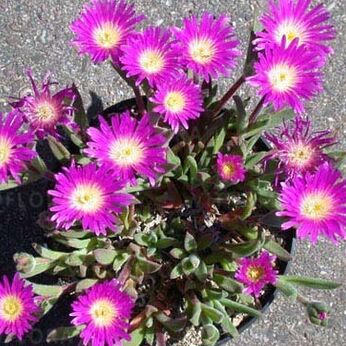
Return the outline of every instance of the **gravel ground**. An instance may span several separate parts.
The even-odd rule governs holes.
[[[132,95],[113,72],[109,65],[93,66],[87,57],[79,58],[69,44],[71,36],[68,25],[78,13],[84,1],[80,0],[0,0],[0,109],[5,110],[9,106],[5,103],[8,95],[19,96],[26,92],[28,84],[23,74],[24,70],[30,66],[39,78],[48,70],[52,71],[54,77],[62,84],[68,84],[74,81],[80,88],[87,105],[101,97],[104,108]],[[334,310],[329,328],[320,329],[309,324],[302,308],[295,303],[280,297],[275,301],[262,320],[257,322],[231,345],[286,345],[293,346],[314,345],[318,346],[331,345],[341,346],[345,344],[346,324],[346,289],[342,288],[332,292],[308,292],[314,299],[327,301]],[[331,11],[339,34],[334,44],[335,53],[326,69],[325,93],[308,106],[309,113],[316,121],[317,126],[322,129],[332,128],[338,131],[341,144],[346,144],[345,135],[346,104],[345,103],[346,85],[344,81],[346,63],[344,50],[346,46],[345,36],[346,28],[346,0],[326,0],[327,5]],[[249,23],[256,0],[196,0],[192,1],[164,0],[136,0],[136,5],[139,12],[144,12],[153,24],[159,25],[180,24],[182,16],[192,12],[197,13],[207,10],[217,13],[225,12],[231,15],[237,34],[243,43],[242,47],[245,52]],[[322,241],[315,247],[306,242],[300,242],[292,268],[294,274],[318,276],[344,282],[346,277],[346,268],[345,245],[336,247],[326,241]],[[102,105],[99,101],[94,103],[96,111]],[[233,81],[223,80],[223,86]],[[235,72],[233,79],[238,76]]]

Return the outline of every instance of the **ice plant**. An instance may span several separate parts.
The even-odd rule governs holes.
[[[261,290],[268,284],[276,284],[278,271],[274,269],[275,257],[264,251],[260,254],[258,258],[242,258],[239,262],[239,268],[234,277],[241,282],[246,285],[245,293],[249,294],[253,294],[255,297],[259,297]]]
[[[103,117],[99,116],[100,125],[100,129],[89,127],[88,132],[90,140],[87,144],[88,146],[85,152],[88,156],[94,158],[101,164],[115,171],[118,176],[125,181],[135,185],[136,183],[136,174],[148,179],[153,186],[157,177],[165,172],[167,144],[167,137],[151,124],[147,115],[143,116],[139,121],[132,117],[129,112],[111,116],[111,127]]]
[[[203,110],[203,105],[202,92],[200,86],[194,83],[194,82],[184,75],[180,74],[174,78],[160,84],[156,93],[150,100],[155,104],[154,111],[164,116],[164,121],[170,125],[176,134],[178,131],[181,124],[185,129],[188,129],[188,120],[197,119]]]
[[[22,340],[24,335],[31,330],[33,325],[38,319],[36,316],[39,310],[38,306],[35,304],[33,291],[31,285],[26,285],[23,279],[22,280],[17,272],[13,278],[12,282],[10,282],[6,275],[2,277],[2,282],[0,282],[0,335],[15,335],[20,340]]]
[[[88,54],[95,63],[99,63],[104,61],[110,57],[116,62],[118,62],[121,45],[125,43],[128,38],[134,33],[136,25],[143,20],[144,16],[137,16],[135,12],[133,4],[129,4],[124,0],[93,0],[85,6],[79,18],[74,21],[71,25],[71,29],[75,35],[73,43],[80,54]]]
[[[41,93],[33,82],[34,94],[15,104],[28,120],[39,119],[34,128],[43,137],[59,130],[59,138],[47,136],[47,140],[39,143],[38,150],[48,142],[51,153],[59,162],[55,179],[45,155],[35,158],[28,167],[34,170],[22,176],[25,183],[37,179],[40,172],[53,181],[56,185],[49,192],[49,208],[40,215],[38,224],[49,238],[45,245],[33,244],[36,254],[18,253],[14,256],[17,271],[26,279],[35,278],[32,287],[42,317],[53,304],[62,304],[64,294],[73,297],[71,325],[53,330],[47,337],[47,342],[61,341],[79,336],[85,346],[157,345],[166,346],[170,336],[183,335],[193,324],[198,336],[195,344],[213,346],[238,333],[233,323],[241,324],[250,316],[261,315],[257,309],[271,301],[276,290],[304,305],[313,324],[326,326],[330,312],[325,305],[308,300],[300,292],[300,287],[335,289],[341,284],[328,280],[285,274],[286,263],[291,260],[295,228],[299,238],[309,238],[314,244],[321,233],[335,242],[346,238],[346,182],[337,169],[344,164],[345,152],[327,148],[337,141],[330,131],[313,131],[312,121],[303,112],[305,102],[321,91],[322,68],[330,51],[327,44],[334,34],[325,9],[320,5],[308,9],[311,0],[270,0],[270,10],[262,19],[266,32],[257,34],[257,48],[251,31],[245,64],[224,95],[220,95],[220,77],[229,76],[239,55],[237,39],[226,15],[215,17],[209,13],[184,19],[182,28],[144,27],[137,33],[135,27],[142,17],[135,14],[134,7],[121,0],[92,0],[72,26],[75,36],[74,43],[81,53],[89,54],[95,63],[111,58],[114,70],[134,92],[134,98],[112,105],[100,113],[98,121],[85,110],[81,94],[74,84],[72,91],[51,96],[49,89],[51,83],[46,79]],[[22,135],[18,119],[11,115],[0,126],[0,167],[5,161],[5,173],[0,170],[3,180],[13,174],[14,149],[31,148],[31,130],[11,147],[8,140]],[[23,311],[17,300],[2,300],[1,292],[10,293],[0,285],[0,328],[4,316],[8,319],[18,317]],[[246,89],[242,89],[247,78],[250,84],[256,87],[261,98],[255,108]],[[38,284],[42,273],[62,278],[53,286]],[[11,189],[14,184],[0,184],[0,203],[4,195],[2,189]],[[0,332],[8,335],[6,342],[13,337],[12,330],[4,328]],[[73,109],[76,126],[70,121]],[[278,225],[286,231],[277,232]],[[21,206],[27,200],[19,198]],[[16,131],[9,129],[13,123]]]
[[[159,27],[149,27],[144,31],[129,39],[122,49],[124,53],[120,59],[123,65],[123,69],[127,72],[127,77],[135,77],[137,86],[138,85],[145,80],[153,87],[157,86],[168,79],[173,77],[177,72],[179,67],[177,54],[172,46],[173,44],[170,32]]]
[[[282,225],[282,229],[286,230],[293,227],[297,229],[297,236],[300,238],[309,238],[315,245],[320,234],[332,240],[336,244],[340,238],[345,240],[346,236],[345,228],[346,224],[346,181],[342,179],[341,173],[330,164],[326,162],[320,166],[318,170],[314,173],[307,173],[301,176],[297,176],[289,183],[283,183],[280,198],[282,211],[277,212],[277,215],[288,218]]]
[[[270,160],[275,159],[279,161],[277,173],[285,172],[287,177],[291,178],[298,174],[317,170],[322,163],[330,160],[329,156],[324,152],[324,149],[333,145],[337,142],[330,130],[320,131],[312,131],[311,119],[298,116],[295,119],[285,124],[276,131],[266,134],[266,138],[273,145],[273,149],[265,160]]]
[[[72,323],[77,326],[85,326],[80,335],[84,345],[101,346],[122,345],[122,341],[132,339],[128,333],[128,323],[134,304],[132,298],[121,290],[120,284],[114,280],[101,282],[95,285],[77,299],[72,305],[73,312],[70,314],[73,318]]]
[[[234,30],[230,23],[230,19],[226,16],[222,15],[215,19],[213,15],[209,13],[204,13],[199,21],[194,15],[190,18],[185,18],[183,22],[184,26],[182,29],[178,28],[174,28],[173,30],[177,39],[177,53],[181,58],[181,62],[185,67],[190,69],[202,77],[206,80],[210,80],[210,78],[217,78],[221,76],[229,76],[230,72],[236,64],[236,58],[241,54],[237,47],[239,43],[234,34]]]
[[[25,169],[27,164],[38,155],[32,148],[34,144],[34,135],[30,130],[24,131],[22,126],[23,124],[22,116],[18,112],[12,111],[5,116],[0,112],[0,183],[5,183],[12,177],[16,182],[20,183],[20,175]]]
[[[244,161],[242,156],[240,155],[226,154],[218,153],[217,158],[217,169],[218,173],[222,180],[230,182],[234,184],[241,182],[245,180],[245,176],[246,170],[244,166]]]
[[[27,73],[32,85],[33,93],[24,97],[16,102],[12,103],[12,106],[23,114],[25,121],[29,123],[30,126],[40,140],[47,135],[57,136],[57,125],[66,125],[76,130],[77,128],[72,119],[73,111],[72,104],[75,98],[75,94],[72,88],[65,88],[53,94],[50,89],[52,85],[57,84],[50,81],[50,73],[47,74],[43,80],[40,91],[33,78],[30,69]]]
[[[286,39],[286,45],[289,45],[294,39],[298,39],[298,45],[304,45],[307,50],[315,51],[322,59],[334,50],[328,45],[330,40],[334,39],[336,35],[336,31],[333,26],[329,23],[330,15],[323,4],[319,4],[309,9],[312,0],[278,0],[280,1],[268,0],[269,7],[260,20],[263,25],[263,31],[257,33],[257,38],[255,41],[258,49],[263,49],[268,45],[280,45],[284,36]]]
[[[272,104],[276,112],[286,107],[292,107],[296,113],[304,113],[304,101],[309,100],[318,93],[322,91],[321,77],[322,73],[318,70],[319,60],[315,53],[307,50],[302,46],[298,46],[298,39],[296,39],[286,48],[285,37],[279,46],[271,48],[267,46],[264,52],[259,53],[259,60],[255,64],[255,75],[248,78],[249,83],[258,88],[258,94],[264,98],[264,104]]]
[[[116,214],[121,212],[122,208],[128,206],[132,201],[132,196],[128,194],[121,192],[124,184],[114,173],[103,167],[98,168],[95,163],[90,163],[84,166],[77,166],[73,164],[68,168],[64,168],[62,173],[55,174],[56,182],[55,189],[47,191],[52,197],[52,205],[50,209],[53,212],[52,221],[57,222],[58,226],[66,230],[70,229],[76,222],[80,223],[83,229],[93,232],[98,235],[100,234],[107,235],[107,229],[115,231]]]

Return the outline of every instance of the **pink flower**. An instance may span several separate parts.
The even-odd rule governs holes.
[[[54,190],[47,191],[52,197],[52,206],[49,210],[53,212],[52,221],[57,222],[58,226],[68,230],[77,222],[81,224],[83,229],[93,232],[97,235],[107,235],[107,229],[115,231],[116,214],[122,211],[122,208],[131,204],[133,200],[132,196],[120,191],[124,186],[125,182],[117,180],[113,172],[103,167],[98,168],[93,162],[86,165],[78,167],[73,164],[68,168],[64,168],[62,173],[55,174],[57,184]]]
[[[17,183],[20,183],[19,175],[26,169],[26,163],[30,161],[37,156],[36,152],[30,148],[34,145],[34,136],[31,130],[25,131],[21,130],[23,123],[22,117],[20,113],[12,111],[4,119],[2,113],[0,113],[0,183],[6,183],[11,176],[15,179]]]
[[[273,268],[276,258],[275,256],[271,256],[268,252],[262,252],[258,258],[243,258],[239,260],[239,268],[236,274],[235,273],[235,278],[241,282],[246,285],[245,292],[248,294],[252,294],[256,297],[260,297],[260,293],[264,286],[270,283],[274,285],[277,280],[278,271]]]
[[[25,281],[21,279],[18,273],[16,273],[13,280],[11,284],[5,275],[0,283],[0,335],[8,335],[13,334],[20,340],[22,340],[24,335],[32,329],[32,326],[38,319],[36,315],[39,311],[39,307],[35,304],[33,291],[31,286],[25,286]]]
[[[280,197],[281,207],[281,211],[276,213],[279,216],[286,217],[288,220],[282,224],[282,229],[286,230],[293,227],[297,229],[297,236],[300,238],[310,238],[312,243],[316,243],[319,235],[321,234],[332,240],[334,243],[338,243],[338,238],[345,239],[346,235],[345,229],[346,223],[346,181],[342,179],[341,173],[330,164],[326,162],[313,174],[307,173],[301,176],[296,176],[291,182],[282,184],[282,191]]]
[[[73,42],[80,54],[88,54],[95,63],[99,63],[104,61],[110,57],[117,63],[120,53],[120,46],[125,43],[128,38],[134,33],[135,26],[144,19],[144,16],[136,16],[133,4],[129,4],[123,0],[92,0],[90,4],[85,5],[81,16],[72,23],[71,29],[76,36]]]
[[[164,121],[170,125],[176,134],[179,130],[180,125],[187,129],[188,127],[188,120],[198,118],[203,110],[203,101],[202,92],[200,86],[196,84],[194,84],[192,80],[188,79],[185,75],[181,74],[170,80],[162,83],[158,85],[156,94],[150,99],[156,106],[154,107],[154,111],[164,116]]]
[[[147,115],[143,116],[139,121],[130,116],[130,112],[126,112],[120,115],[114,115],[111,119],[111,126],[108,125],[104,118],[99,117],[100,123],[100,129],[94,128],[89,128],[88,133],[91,140],[87,143],[88,147],[85,152],[89,157],[96,158],[99,163],[116,172],[125,182],[129,182],[134,185],[136,184],[136,174],[148,178],[151,184],[155,185],[155,179],[161,174],[165,172],[167,144],[167,138],[156,128],[150,123]]]
[[[230,182],[234,184],[241,182],[245,180],[245,176],[246,170],[244,166],[244,161],[242,156],[238,155],[227,154],[223,155],[222,153],[218,153],[217,158],[217,169],[218,173],[222,180]]]
[[[71,314],[73,318],[72,323],[76,326],[85,326],[80,335],[84,345],[99,346],[122,346],[122,340],[132,340],[127,331],[129,327],[128,319],[130,319],[132,310],[134,306],[132,298],[120,290],[120,284],[113,280],[95,284],[84,294],[77,299],[72,305],[73,312]]]
[[[263,49],[268,45],[280,45],[284,36],[286,40],[286,45],[289,45],[294,39],[298,39],[298,45],[304,45],[307,50],[313,51],[321,57],[324,62],[326,56],[332,52],[332,48],[327,45],[330,40],[334,39],[336,35],[336,31],[334,27],[328,23],[330,15],[323,4],[319,4],[309,9],[309,5],[311,4],[311,0],[278,0],[280,1],[269,0],[269,7],[267,11],[261,18],[261,22],[265,30],[256,34],[258,38],[255,41],[258,49]]]
[[[127,77],[135,77],[137,86],[146,79],[150,86],[154,87],[159,85],[163,82],[177,74],[179,66],[176,51],[172,49],[171,33],[158,27],[149,27],[143,32],[136,35],[129,39],[122,49],[124,53],[120,59],[123,64],[123,70],[127,71]]]
[[[304,105],[303,101],[309,100],[318,93],[322,91],[321,74],[318,70],[319,64],[319,57],[313,52],[307,50],[302,46],[298,46],[298,39],[293,40],[291,44],[287,47],[284,38],[280,46],[275,46],[271,48],[266,46],[265,51],[259,53],[259,60],[254,64],[256,74],[247,79],[251,85],[258,87],[257,93],[264,98],[264,104],[272,104],[276,112],[286,107],[292,107],[296,113],[304,113]]]
[[[209,13],[204,13],[200,21],[195,16],[184,19],[184,29],[174,28],[173,30],[177,39],[177,55],[181,57],[181,62],[185,67],[190,69],[207,80],[221,76],[229,76],[230,72],[236,65],[236,59],[241,53],[237,48],[239,41],[235,38],[233,27],[229,24],[230,19],[223,15],[215,20],[213,15]]]
[[[72,117],[74,109],[72,105],[76,96],[72,88],[65,88],[54,94],[51,93],[50,88],[52,85],[57,84],[50,81],[50,73],[47,74],[42,83],[41,91],[39,90],[33,78],[30,69],[27,73],[32,85],[33,94],[24,97],[18,101],[10,104],[15,108],[22,113],[25,120],[28,123],[39,139],[43,139],[47,135],[58,136],[56,129],[58,125],[64,125],[69,126],[73,129],[77,130],[78,126],[74,123]]]

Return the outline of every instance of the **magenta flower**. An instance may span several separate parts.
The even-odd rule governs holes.
[[[298,40],[296,39],[286,48],[285,38],[280,45],[272,48],[266,47],[264,53],[259,53],[259,61],[254,64],[256,74],[248,78],[249,83],[258,88],[258,94],[264,97],[264,104],[272,103],[276,112],[287,106],[292,107],[296,113],[304,113],[304,107],[303,100],[308,100],[322,90],[321,78],[322,74],[317,70],[319,65],[319,58],[314,52],[310,52],[302,46],[298,46]]]
[[[282,224],[282,229],[286,230],[293,227],[297,229],[297,236],[300,238],[310,238],[313,244],[317,243],[318,236],[321,234],[332,240],[336,244],[339,237],[345,240],[346,236],[345,228],[346,224],[346,182],[339,171],[326,162],[313,174],[307,173],[302,176],[297,176],[289,183],[283,183],[280,197],[281,207],[281,211],[277,212],[278,216],[288,217],[288,220]]]
[[[56,129],[57,125],[65,125],[77,130],[78,126],[72,121],[72,116],[74,109],[72,106],[75,98],[75,94],[72,88],[66,88],[52,95],[50,89],[51,85],[56,84],[50,81],[50,74],[48,73],[44,79],[42,85],[41,90],[38,89],[30,71],[27,72],[28,76],[31,82],[34,94],[26,96],[10,105],[19,110],[23,114],[25,121],[29,123],[31,127],[35,132],[38,138],[42,139],[49,134],[54,136],[58,136]]]
[[[18,273],[16,273],[11,284],[5,275],[0,283],[0,335],[8,335],[13,334],[20,340],[22,340],[24,335],[31,330],[34,323],[38,321],[37,314],[39,310],[38,306],[35,304],[33,291],[31,286],[25,286],[25,281],[21,279]]]
[[[131,204],[133,200],[132,196],[128,194],[120,192],[124,185],[123,181],[117,181],[113,172],[102,167],[98,168],[93,162],[79,167],[72,164],[70,168],[64,168],[64,172],[55,175],[56,181],[56,185],[54,190],[47,191],[52,197],[52,206],[49,210],[53,212],[52,221],[57,222],[58,226],[68,230],[76,222],[81,223],[83,229],[93,232],[97,235],[107,235],[106,229],[115,230],[116,214],[121,212],[122,208]]]
[[[201,76],[206,80],[213,78],[218,78],[220,75],[225,76],[229,76],[229,74],[236,64],[236,59],[241,53],[237,48],[239,41],[235,38],[233,27],[229,24],[230,20],[227,16],[221,16],[216,20],[211,13],[203,13],[200,23],[195,16],[184,19],[184,29],[174,28],[173,30],[178,42],[176,47],[177,51],[177,55],[181,57],[181,61],[183,65]]]
[[[143,32],[129,39],[122,49],[124,53],[120,60],[123,64],[123,68],[127,73],[127,77],[135,77],[137,86],[146,79],[153,88],[176,74],[179,66],[177,60],[177,56],[176,51],[172,49],[172,43],[170,31],[163,30],[158,27],[149,27]]]
[[[90,4],[85,5],[80,17],[71,24],[71,29],[76,36],[73,42],[80,54],[88,54],[95,63],[99,63],[104,61],[110,57],[117,63],[120,52],[120,47],[134,32],[136,24],[143,20],[145,16],[136,16],[133,4],[129,4],[123,0],[92,0]]]
[[[182,74],[177,76],[177,77],[159,85],[156,93],[150,100],[156,104],[154,111],[164,116],[164,121],[170,125],[175,133],[177,133],[180,125],[187,129],[188,127],[188,120],[198,118],[203,110],[203,101],[202,92],[200,86],[196,84],[194,84],[192,80],[188,79],[185,75]]]
[[[26,169],[26,163],[30,161],[37,156],[37,153],[30,148],[34,145],[34,134],[28,129],[24,134],[21,128],[23,123],[21,115],[18,112],[12,111],[4,119],[2,113],[0,113],[0,183],[6,183],[11,175],[17,183],[20,183],[19,175]]]
[[[86,325],[80,335],[84,345],[99,346],[111,345],[122,346],[122,340],[132,340],[127,331],[129,327],[129,322],[134,304],[132,298],[127,294],[122,292],[120,288],[120,284],[114,280],[96,284],[76,300],[72,305],[73,312],[69,315],[73,317],[72,323],[76,326]]]
[[[267,133],[266,138],[275,146],[266,159],[267,160],[277,159],[279,162],[277,172],[278,174],[285,172],[288,177],[291,178],[298,174],[315,171],[322,163],[330,159],[323,151],[324,148],[334,145],[336,141],[330,130],[320,131],[312,131],[311,126],[311,121],[307,118],[304,119],[298,115],[294,120],[282,126],[279,131],[271,134]]]
[[[256,297],[260,297],[260,293],[264,286],[270,283],[274,285],[277,280],[278,271],[274,269],[274,266],[276,258],[275,256],[271,256],[268,252],[262,252],[258,258],[243,258],[239,260],[239,268],[234,277],[241,282],[246,286],[244,292],[248,294],[252,294]]]
[[[241,182],[245,180],[245,176],[246,170],[244,166],[244,161],[242,156],[238,155],[227,154],[223,155],[222,153],[218,153],[217,158],[217,169],[218,173],[222,180],[230,182],[234,184]]]
[[[289,45],[294,39],[298,39],[298,45],[304,45],[309,51],[314,51],[323,58],[334,50],[326,44],[331,40],[335,38],[336,32],[332,25],[327,23],[331,16],[322,3],[309,10],[309,6],[312,0],[280,0],[277,2],[269,0],[269,10],[262,16],[261,21],[265,30],[256,34],[258,38],[255,41],[258,49],[263,49],[268,45],[280,45],[284,36],[286,39],[286,44]]]
[[[114,115],[111,119],[111,126],[108,125],[104,118],[100,116],[100,129],[94,128],[89,128],[88,131],[91,141],[87,142],[88,148],[84,151],[89,157],[96,158],[99,163],[116,172],[124,181],[129,182],[134,185],[136,184],[136,174],[148,178],[153,186],[158,175],[165,172],[167,145],[167,138],[150,123],[147,115],[143,116],[139,121],[132,117],[128,111],[120,115]]]

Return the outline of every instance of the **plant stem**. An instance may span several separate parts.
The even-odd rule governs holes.
[[[135,96],[137,106],[139,114],[142,115],[143,115],[145,111],[145,107],[144,103],[143,98],[138,87],[136,86],[134,86],[133,89]]]
[[[163,334],[161,326],[158,326],[157,324],[156,331],[156,342],[157,346],[166,346],[166,342],[164,332]]]
[[[257,117],[262,109],[263,108],[264,100],[265,97],[262,97],[255,108],[251,114],[249,118],[249,125],[253,124],[256,121]]]
[[[235,93],[239,88],[245,81],[245,77],[243,76],[241,76],[230,88],[218,103],[212,113],[212,118],[217,116],[222,109],[229,100]]]

